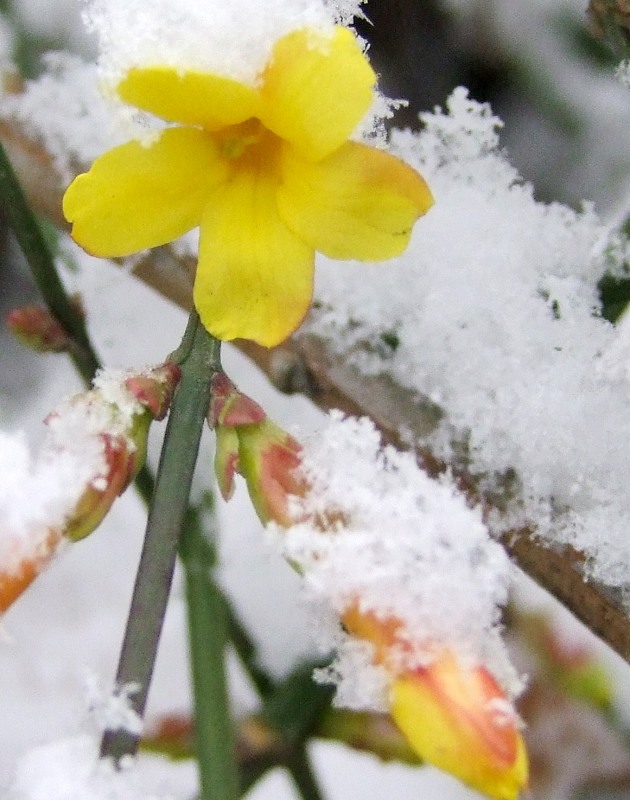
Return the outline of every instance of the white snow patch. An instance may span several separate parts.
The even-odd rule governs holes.
[[[511,693],[521,685],[509,666],[500,638],[499,609],[506,601],[512,568],[501,546],[491,538],[478,509],[471,509],[448,477],[436,482],[419,468],[412,454],[381,447],[379,433],[368,419],[343,419],[339,413],[332,413],[327,427],[306,444],[301,470],[310,488],[304,499],[295,498],[295,517],[301,521],[277,535],[283,554],[304,576],[306,594],[317,606],[325,602],[338,618],[356,602],[361,611],[400,621],[408,647],[395,654],[403,671],[428,663],[436,652],[447,648],[469,663],[485,663]],[[362,701],[369,707],[383,687],[383,679],[370,664],[372,649],[334,631],[327,623],[320,629],[329,646],[337,646],[342,655],[332,674],[341,680],[347,702],[356,707]],[[327,517],[338,522],[322,525],[321,520]]]
[[[33,748],[19,760],[13,782],[9,789],[6,800],[175,800],[176,795],[170,792],[167,785],[162,787],[156,786],[155,774],[147,783],[148,771],[140,769],[131,760],[122,770],[116,770],[111,762],[98,760],[98,742],[88,736],[80,736]],[[175,765],[170,764],[169,770],[176,772]],[[152,758],[151,762],[157,762],[158,758]],[[177,797],[184,797],[178,793]]]
[[[569,542],[587,554],[589,573],[613,585],[626,583],[630,558],[630,497],[627,492],[628,450],[624,443],[630,420],[626,394],[597,369],[603,357],[625,333],[619,332],[599,315],[598,280],[610,266],[611,251],[605,247],[610,233],[589,206],[578,213],[560,204],[540,204],[498,148],[497,121],[488,108],[469,99],[464,89],[457,89],[448,101],[448,111],[423,115],[425,130],[418,135],[407,132],[395,134],[393,148],[424,174],[436,198],[435,206],[417,223],[409,249],[389,265],[323,263],[317,277],[316,297],[321,305],[311,326],[368,374],[389,373],[398,382],[441,405],[446,417],[427,441],[442,458],[456,459],[453,443],[465,443],[469,467],[490,490],[504,492],[512,513],[505,526],[533,522],[540,534],[556,542]],[[505,477],[515,473],[517,478],[505,493]]]
[[[129,129],[125,129],[103,96],[98,85],[98,74],[95,64],[85,63],[77,57],[66,53],[50,53],[45,58],[45,70],[38,79],[27,81],[24,90],[17,94],[5,94],[0,104],[0,116],[5,119],[14,119],[18,121],[26,133],[42,143],[48,153],[52,156],[54,165],[63,181],[68,182],[75,176],[78,167],[89,164],[105,150],[123,142],[128,138]]]
[[[87,0],[84,16],[86,23],[99,37],[101,52],[100,65],[103,77],[114,85],[130,67],[159,64],[220,74],[252,85],[269,57],[274,43],[281,37],[293,30],[306,27],[318,30],[330,30],[335,23],[348,21],[359,13],[360,0],[343,0],[338,9],[335,3],[322,0],[268,0],[262,8],[258,0],[245,0],[235,3],[224,0],[211,0],[201,3],[196,0],[153,0],[149,4],[143,0]]]

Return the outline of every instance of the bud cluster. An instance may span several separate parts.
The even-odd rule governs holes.
[[[383,450],[378,434],[368,420],[344,420],[335,414],[315,445],[304,447],[268,419],[258,404],[239,392],[224,374],[216,377],[209,420],[217,433],[216,472],[223,498],[231,497],[235,472],[244,476],[255,508],[262,522],[276,529],[284,557],[303,575],[306,592],[319,607],[327,604],[342,625],[331,637],[339,658],[321,677],[339,683],[338,700],[362,709],[370,705],[387,710],[418,755],[497,800],[514,800],[527,783],[527,756],[512,698],[521,684],[508,663],[497,627],[498,605],[505,601],[509,565],[499,545],[490,538],[477,510],[470,509],[452,484],[433,481],[417,466],[412,456]]]
[[[132,481],[145,461],[148,432],[151,421],[165,416],[180,375],[179,369],[175,364],[168,363],[138,374],[123,374],[103,371],[96,379],[92,390],[69,398],[46,418],[47,435],[38,459],[33,463],[17,449],[16,456],[24,463],[13,466],[20,477],[20,485],[13,488],[13,496],[0,496],[0,612],[4,612],[66,543],[83,539],[100,524],[116,498]]]

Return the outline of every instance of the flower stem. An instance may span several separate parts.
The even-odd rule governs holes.
[[[182,347],[176,354],[181,360],[182,376],[172,404],[161,455],[151,507],[116,679],[119,687],[132,684],[138,687],[131,699],[132,708],[142,717],[144,710],[172,580],[178,545],[186,514],[191,483],[204,421],[210,396],[211,377],[219,368],[220,343],[206,332],[194,311],[190,316]],[[137,752],[138,735],[119,729],[105,731],[101,747],[101,756],[113,757],[117,761],[125,755]]]
[[[225,598],[211,576],[215,565],[215,543],[203,529],[198,514],[190,514],[180,543],[180,554],[185,568],[192,678],[194,696],[195,718],[195,746],[199,769],[202,800],[236,800],[239,796],[239,778],[225,669],[226,650],[229,640]]]
[[[324,800],[324,798],[311,765],[308,755],[304,746],[302,746],[293,753],[286,765],[302,799],[305,800]]]
[[[86,382],[90,382],[99,365],[98,359],[93,349],[81,314],[71,303],[59,276],[54,260],[3,148],[0,143],[0,205],[12,229],[28,263],[34,279],[49,310],[71,337],[74,345],[70,355],[78,370]]]
[[[238,617],[228,599],[224,597],[225,611],[231,642],[244,668],[261,698],[266,698],[274,690],[274,684],[268,673],[257,664],[257,657],[256,648],[251,638]]]

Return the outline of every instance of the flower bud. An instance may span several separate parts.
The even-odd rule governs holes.
[[[117,437],[104,433],[100,435],[103,446],[103,450],[106,466],[105,472],[93,480],[86,488],[77,504],[68,517],[64,532],[67,538],[75,542],[85,537],[97,527],[106,515],[117,496],[122,492],[132,478],[136,454],[123,437]]]
[[[65,352],[72,348],[72,339],[59,322],[45,307],[38,305],[31,305],[14,309],[7,316],[6,321],[13,334],[21,343],[38,352]]]
[[[301,444],[268,419],[256,425],[249,425],[238,428],[239,442],[239,462],[238,470],[245,478],[251,499],[258,516],[264,524],[273,521],[284,526],[290,526],[294,521],[289,512],[289,496],[303,494],[305,487],[304,482],[295,475],[300,463]]]
[[[49,529],[44,538],[33,551],[27,551],[22,553],[21,548],[22,542],[15,544],[16,549],[20,547],[17,564],[8,569],[0,570],[0,614],[4,613],[40,573],[54,556],[62,540],[62,532],[58,529]]]
[[[519,730],[518,718],[506,694],[492,675],[482,664],[466,665],[450,651],[435,645],[425,647],[427,664],[415,667],[411,642],[400,621],[392,618],[381,618],[370,612],[363,612],[356,603],[350,606],[343,616],[344,626],[348,632],[371,643],[374,648],[374,661],[384,667],[391,677],[389,702],[391,716],[416,752],[424,760],[452,774],[463,782],[497,800],[514,800],[528,782],[528,766],[525,746]]]
[[[464,665],[451,653],[444,651],[429,664],[394,679],[390,692],[390,712],[394,720],[419,755],[428,762],[452,774],[468,785],[497,800],[515,800],[528,783],[528,765],[525,747],[516,716],[501,687],[485,667]]]
[[[181,368],[173,362],[166,362],[161,365],[142,374],[134,375],[125,380],[125,386],[142,406],[147,409],[155,420],[163,420],[169,408],[176,388],[181,376]]]
[[[222,496],[227,500],[233,495],[233,475],[237,472],[245,478],[250,496],[256,512],[263,523],[274,521],[286,527],[294,521],[289,515],[289,496],[302,494],[305,489],[304,482],[296,476],[295,470],[300,464],[301,444],[267,418],[263,409],[250,398],[240,392],[222,372],[213,380],[213,397],[208,418],[217,435],[215,462],[215,471]]]

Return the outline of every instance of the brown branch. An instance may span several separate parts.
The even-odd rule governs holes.
[[[404,429],[406,438],[420,439],[434,428],[441,413],[430,403],[421,401],[415,393],[398,385],[388,375],[366,376],[333,352],[326,341],[310,334],[303,334],[270,351],[247,342],[236,342],[237,346],[266,373],[272,383],[283,392],[304,394],[323,410],[337,408],[347,413],[371,417],[387,442],[401,448],[407,448],[399,432]],[[583,556],[570,547],[555,548],[537,539],[530,530],[525,528],[502,535],[502,543],[519,567],[555,597],[599,637],[630,663],[630,621],[625,610],[621,591],[583,577]],[[17,124],[0,123],[0,136],[35,208],[55,222],[60,223],[60,199],[63,188],[50,159],[41,146],[24,135]],[[135,266],[134,273],[138,278],[184,308],[190,309],[193,262],[176,258],[171,249],[165,246],[154,251]],[[473,477],[462,472],[458,478],[473,501],[489,505],[493,500],[478,495]],[[427,470],[435,474],[446,468],[426,450],[418,450],[418,456]]]

